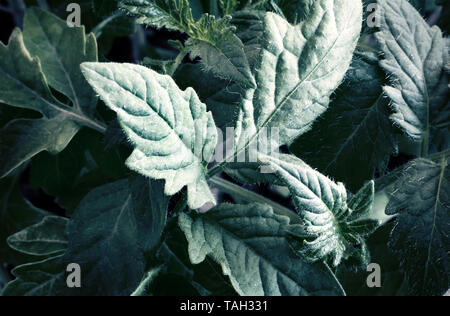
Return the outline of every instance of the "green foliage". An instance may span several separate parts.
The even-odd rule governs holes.
[[[321,260],[329,262],[334,266],[338,266],[342,260],[351,257],[356,257],[362,266],[370,263],[369,254],[365,252],[366,248],[364,237],[369,235],[377,229],[380,223],[376,220],[364,219],[364,215],[370,212],[374,198],[374,182],[368,184],[349,201],[347,201],[347,193],[343,184],[334,182],[305,164],[299,159],[289,155],[282,155],[278,157],[262,157],[261,160],[269,165],[280,179],[290,190],[295,208],[301,219],[301,225],[292,227],[289,234],[294,237],[293,246],[306,260],[314,262]]]
[[[190,207],[194,209],[199,208],[208,202],[215,202],[207,184],[205,167],[212,157],[217,142],[215,125],[211,113],[206,113],[206,106],[200,102],[194,90],[181,91],[172,79],[167,76],[160,75],[145,67],[130,64],[96,63],[84,63],[82,67],[83,72],[90,83],[108,106],[118,113],[118,118],[128,137],[136,148],[127,161],[127,166],[131,169],[148,177],[166,180],[165,192],[169,195],[173,195],[181,190],[186,185],[188,189],[188,202]]]
[[[289,144],[297,137],[309,130],[315,119],[327,109],[330,95],[341,81],[349,65],[361,28],[361,21],[362,9],[361,3],[352,1],[342,1],[335,5],[334,1],[316,1],[313,14],[308,19],[297,26],[292,26],[282,18],[274,14],[267,14],[264,20],[264,30],[261,51],[256,72],[257,89],[248,89],[243,98],[236,131],[236,146],[239,151],[246,150],[264,128],[279,128],[279,145]]]
[[[312,8],[314,4],[314,0],[272,0],[282,11],[287,20],[292,23],[296,24],[302,20],[308,17],[311,12]]]
[[[66,250],[67,246],[67,236],[65,236],[65,232],[68,220],[66,218],[54,216],[46,216],[40,223],[30,226],[8,238],[8,243],[11,248],[24,253],[37,256],[48,256],[57,254]]]
[[[92,191],[81,202],[67,228],[69,239],[68,248],[64,258],[64,262],[76,262],[84,268],[83,274],[85,287],[78,294],[76,288],[68,294],[97,295],[130,295],[140,282],[144,274],[146,265],[146,257],[148,253],[158,246],[160,237],[166,221],[168,199],[164,197],[162,183],[151,182],[147,179],[137,178],[129,181],[123,180],[103,186]],[[109,277],[115,275],[114,281]]]
[[[437,27],[431,27],[424,21],[420,15],[406,0],[396,1],[390,1],[380,0],[379,16],[381,23],[381,31],[376,34],[385,58],[380,64],[387,74],[392,76],[393,85],[384,87],[385,93],[389,96],[394,113],[391,118],[404,132],[414,140],[422,143],[422,150],[425,155],[429,152],[435,152],[443,150],[448,147],[450,108],[448,88],[448,74],[444,71],[444,67],[449,57],[448,52],[441,30]]]
[[[240,205],[228,205],[224,204],[200,216],[182,214],[179,218],[180,226],[185,233],[189,244],[189,257],[194,264],[202,262],[208,254],[222,266],[223,273],[230,276],[232,284],[239,294],[248,296],[275,295],[337,295],[342,294],[341,290],[325,267],[320,265],[309,265],[296,256],[289,247],[287,240],[287,231],[289,224],[289,218],[274,214],[270,207],[258,204]]]
[[[4,296],[149,296],[372,295],[443,295],[449,288],[449,129],[449,39],[445,37],[447,4],[439,1],[373,0],[265,0],[124,0],[118,1],[80,0],[83,27],[69,27],[66,23],[68,0],[30,1],[22,9],[15,1],[2,8],[20,27],[13,31],[7,45],[0,44],[0,290]],[[382,288],[367,287],[367,267],[372,262],[381,266]],[[81,287],[69,288],[67,280],[74,277],[68,266],[75,263],[81,270]],[[366,23],[370,13],[363,6],[377,2],[379,29]],[[134,63],[114,63],[117,52],[115,42],[128,49],[120,58]]]
[[[23,34],[17,29],[13,31],[8,46],[0,45],[0,71],[2,75],[0,81],[2,89],[0,93],[0,101],[14,107],[30,109],[40,112],[44,116],[40,119],[20,119],[11,121],[1,129],[0,147],[2,153],[1,158],[0,176],[3,177],[40,152],[45,150],[55,154],[63,150],[83,125],[102,131],[102,126],[91,117],[96,104],[95,95],[88,89],[79,69],[80,61],[97,61],[96,41],[94,36],[85,37],[83,28],[69,28],[65,22],[46,12],[36,9],[31,9],[26,13]],[[48,85],[64,94],[71,100],[71,106],[65,104],[55,98]],[[46,34],[52,28],[52,38]],[[39,45],[33,43],[34,39],[39,40]]]
[[[297,139],[291,148],[294,153],[322,172],[344,183],[351,190],[358,190],[366,180],[373,179],[375,171],[384,172],[391,156],[396,151],[397,143],[393,127],[389,119],[389,109],[386,99],[383,95],[382,85],[385,83],[384,74],[378,65],[378,58],[372,54],[365,54],[357,53],[347,74],[346,79],[335,93],[329,110],[315,122],[312,129]],[[340,131],[337,133],[329,133],[330,129]],[[327,145],[323,146],[324,141]]]
[[[450,186],[449,155],[437,163],[424,159],[418,160],[406,169],[404,174],[398,181],[398,188],[394,193],[386,209],[387,214],[398,214],[396,225],[393,229],[389,245],[399,257],[409,286],[409,292],[414,295],[443,295],[448,290],[449,278],[449,248],[450,242],[448,234],[450,223],[449,213],[450,197]]]
[[[153,26],[158,28],[165,27],[169,29],[186,33],[191,38],[185,43],[193,57],[200,56],[202,60],[202,64],[205,69],[212,72],[216,75],[221,78],[231,79],[245,86],[255,87],[255,83],[245,56],[242,43],[238,37],[233,34],[234,29],[229,24],[229,18],[225,17],[220,19],[205,13],[198,21],[194,20],[188,0],[122,0],[120,6],[137,17],[137,23]]]

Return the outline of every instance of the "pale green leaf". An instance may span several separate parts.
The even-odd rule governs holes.
[[[294,227],[291,231],[292,235],[299,237],[300,241],[295,243],[301,255],[311,261],[323,260],[330,261],[335,267],[343,260],[359,251],[354,246],[359,244],[364,246],[364,241],[361,237],[368,235],[376,229],[379,225],[378,221],[361,219],[373,205],[373,190],[362,190],[359,198],[363,204],[352,200],[352,205],[357,207],[357,213],[348,207],[346,187],[341,183],[336,183],[310,167],[294,156],[288,155],[281,155],[277,156],[262,156],[258,159],[270,167],[289,189],[292,195],[293,202],[302,222],[301,227]]]
[[[448,53],[442,33],[438,27],[430,27],[422,17],[407,0],[388,1],[378,0],[379,20],[381,24],[381,31],[376,35],[385,59],[380,63],[383,69],[391,76],[392,86],[385,87],[385,92],[391,100],[394,113],[391,117],[395,124],[402,128],[404,132],[416,141],[422,141],[422,148],[423,154],[428,154],[430,147],[430,139],[438,137],[442,134],[448,134],[450,117],[448,85],[448,74],[443,70],[448,57]],[[442,150],[446,148],[438,148]]]
[[[26,254],[38,256],[43,256],[54,255],[63,252],[67,249],[67,237],[65,234],[66,227],[68,222],[67,218],[55,216],[46,216],[41,222],[26,228],[21,231],[16,233],[8,238],[8,243],[11,248]]]
[[[239,151],[246,149],[266,129],[279,131],[278,145],[289,144],[297,137],[310,129],[313,123],[328,107],[330,96],[340,83],[349,67],[362,25],[362,5],[360,1],[348,0],[341,1],[327,0],[315,1],[313,12],[308,19],[296,26],[290,25],[286,20],[272,13],[267,13],[264,22],[264,29],[261,54],[256,69],[257,88],[248,90],[244,96],[241,107],[241,112],[236,130],[236,145]]]
[[[349,208],[353,210],[353,214],[349,217],[353,218],[356,214],[358,218],[359,217],[366,215],[371,208],[374,203],[375,191],[375,181],[369,181],[354,195],[349,199],[348,204]]]
[[[194,209],[199,208],[206,203],[215,201],[206,182],[206,166],[212,157],[217,141],[217,131],[211,113],[206,111],[206,106],[201,102],[193,89],[189,88],[185,91],[181,91],[170,76],[161,75],[145,67],[129,64],[103,63],[84,63],[82,67],[83,72],[91,85],[107,105],[118,114],[118,118],[129,139],[133,143],[135,150],[126,162],[129,168],[139,173],[152,178],[166,180],[165,191],[167,195],[173,195],[186,186],[188,190],[188,205]]]
[[[275,215],[270,207],[258,204],[240,205],[228,205],[224,204],[203,215],[194,215],[180,214],[179,223],[186,236],[189,243],[189,253],[192,263],[197,264],[205,260],[206,256],[210,256],[222,266],[223,273],[229,276],[234,288],[240,295],[251,296],[267,296],[290,295],[298,296],[317,295],[343,295],[342,290],[328,269],[322,264],[310,264],[295,255],[290,247],[286,238],[286,230],[289,224],[289,218],[283,216]]]
[[[162,270],[162,267],[156,267],[147,272],[145,277],[141,282],[134,292],[130,295],[133,296],[151,296],[151,292],[149,292],[149,288],[152,283]]]
[[[450,242],[448,233],[450,229],[450,182],[449,159],[448,155],[438,163],[425,159],[416,160],[402,173],[402,177],[396,182],[396,188],[387,207],[386,214],[391,215],[398,214],[396,225],[392,231],[389,246],[398,256],[409,285],[409,293],[415,295],[442,295],[448,290],[450,270],[449,261]]]

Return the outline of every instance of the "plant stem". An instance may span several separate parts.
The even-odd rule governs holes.
[[[187,53],[187,49],[185,47],[184,49],[180,51],[168,73],[172,78],[174,74],[183,61],[183,60]]]
[[[91,119],[81,114],[74,112],[69,112],[71,117],[78,122],[84,126],[88,127],[101,133],[102,134],[106,134],[107,127],[104,123]]]
[[[333,277],[339,286],[341,290],[345,297],[346,295],[347,297],[347,294],[341,283],[334,272],[332,270],[326,262],[323,262],[323,263],[329,271],[330,273]]]
[[[296,224],[300,223],[299,218],[292,210],[285,207],[265,197],[248,190],[221,178],[217,177],[213,177],[208,180],[211,185],[217,188],[234,196],[237,196],[249,202],[255,202],[271,206],[277,214],[286,216],[291,219],[291,224]]]

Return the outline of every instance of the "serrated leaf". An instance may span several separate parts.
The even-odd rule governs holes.
[[[45,256],[54,255],[63,252],[67,249],[67,237],[65,234],[66,227],[69,220],[65,218],[56,216],[47,216],[40,222],[34,225],[28,227],[19,232],[16,233],[8,238],[8,243],[10,247],[17,251],[27,254],[37,256]]]
[[[100,187],[90,192],[80,204],[68,226],[69,246],[64,258],[64,262],[75,262],[80,265],[83,275],[83,288],[79,290],[75,289],[69,290],[68,294],[97,295],[130,295],[137,287],[144,275],[146,264],[146,257],[159,242],[166,220],[168,198],[164,196],[161,183],[142,178],[137,178],[129,183],[126,179]]]
[[[165,191],[167,195],[173,195],[181,190],[186,185],[188,189],[188,206],[196,210],[206,203],[215,201],[206,182],[206,166],[212,157],[217,141],[217,131],[211,113],[206,113],[206,107],[198,98],[194,90],[190,88],[184,91],[180,90],[171,77],[161,75],[145,67],[129,64],[103,63],[84,63],[82,67],[83,72],[91,85],[107,105],[118,114],[118,119],[135,149],[127,161],[127,166],[136,172],[155,179],[166,179]]]
[[[343,259],[347,259],[350,255],[358,251],[353,245],[364,244],[364,240],[360,238],[368,235],[379,226],[379,221],[367,220],[362,221],[361,217],[372,207],[373,199],[373,191],[366,193],[372,195],[371,203],[365,205],[366,209],[359,208],[357,213],[348,207],[346,187],[341,183],[336,183],[313,169],[292,155],[280,155],[278,156],[260,156],[260,161],[268,165],[290,190],[295,207],[301,219],[302,225],[291,229],[292,235],[300,238],[299,242],[294,241],[295,246],[303,257],[311,261],[323,260],[330,261],[334,266],[338,266]]]
[[[244,46],[240,39],[234,34],[227,39],[217,40],[218,41],[213,43],[194,39],[190,39],[186,42],[186,46],[192,58],[199,57],[201,58],[201,64],[206,72],[211,72],[221,79],[230,79],[236,82],[245,88],[256,86],[245,52]]]
[[[275,215],[270,207],[258,204],[240,205],[228,205],[224,204],[200,216],[190,216],[182,213],[179,218],[179,223],[186,236],[189,243],[189,253],[191,261],[195,264],[200,263],[205,260],[206,256],[210,256],[222,266],[223,273],[229,276],[236,291],[241,295],[259,296],[264,295],[272,296],[281,295],[343,295],[342,291],[330,272],[322,264],[309,264],[294,255],[288,244],[285,231],[289,223],[289,219],[283,216]]]
[[[361,217],[367,214],[367,213],[371,208],[374,203],[375,189],[375,183],[373,180],[368,182],[354,195],[349,199],[348,204],[349,208],[353,210],[353,213],[350,218],[354,218],[354,216]]]
[[[415,140],[423,142],[422,151],[425,155],[429,152],[431,139],[448,133],[450,115],[448,85],[448,75],[444,70],[448,54],[442,34],[438,27],[430,27],[408,1],[404,0],[389,1],[379,0],[379,11],[380,31],[376,36],[385,58],[380,64],[385,71],[392,77],[393,85],[385,87],[385,92],[391,100],[392,107],[395,113],[391,117],[394,123],[403,129],[405,133]],[[438,151],[445,149],[440,147]]]
[[[442,295],[448,290],[450,270],[449,261],[450,242],[448,233],[450,228],[450,173],[448,164],[449,160],[448,156],[437,163],[424,159],[417,160],[404,171],[402,176],[396,183],[396,188],[385,212],[389,215],[398,214],[396,225],[392,231],[389,246],[398,255],[409,286],[409,293],[415,295]]]
[[[30,8],[26,13],[24,21],[24,42],[28,50],[32,56],[37,56],[41,62],[43,72],[50,86],[67,96],[73,103],[74,108],[81,110],[85,113],[90,115],[94,112],[97,101],[96,96],[89,87],[80,70],[80,64],[84,62],[93,62],[98,60],[97,53],[97,44],[95,38],[92,34],[86,38],[84,27],[68,27],[67,22],[60,19],[54,15],[38,8]]]
[[[343,83],[336,92],[330,105],[330,109],[315,122],[311,130],[298,138],[290,148],[294,154],[303,159],[309,164],[337,180],[344,182],[348,189],[354,191],[359,189],[365,181],[372,179],[376,170],[383,172],[386,168],[391,154],[395,152],[397,147],[393,125],[389,118],[389,110],[387,102],[382,90],[385,74],[378,66],[378,58],[371,54],[355,54],[355,57]],[[331,134],[330,130],[339,131]]]
[[[164,27],[181,32],[185,32],[185,28],[190,24],[194,22],[188,0],[175,1],[173,0],[124,0],[120,2],[120,8],[127,10],[132,14],[138,16],[137,23],[151,25],[160,28]]]
[[[0,156],[0,177],[5,176],[24,162],[40,152],[46,150],[54,154],[63,150],[82,126],[88,126],[94,129],[103,130],[103,127],[80,109],[66,105],[55,99],[51,93],[45,77],[43,73],[39,59],[31,56],[24,44],[22,33],[17,29],[12,32],[8,46],[0,45],[0,101],[11,106],[33,110],[41,113],[44,118],[33,120],[15,120],[6,125],[0,132],[0,146],[2,154]],[[95,38],[90,41],[95,44]]]
[[[310,129],[315,119],[327,109],[331,93],[336,89],[348,68],[361,29],[362,13],[362,5],[360,1],[344,1],[323,0],[315,2],[313,12],[308,19],[297,26],[292,26],[282,18],[272,13],[267,13],[264,22],[264,30],[261,53],[256,72],[257,89],[247,90],[242,102],[241,111],[236,130],[236,141],[237,151],[242,151],[255,141],[261,132],[268,129],[279,131],[278,145],[290,144],[297,137]]]
[[[57,111],[53,105],[55,101],[51,93],[41,69],[39,60],[31,56],[24,45],[22,32],[16,28],[11,35],[7,46],[0,44],[0,53],[1,59],[0,70],[2,74],[0,78],[1,90],[0,98],[1,102],[10,105],[38,111],[49,117]]]
[[[137,23],[153,26],[159,28],[165,27],[169,29],[187,33],[191,37],[185,44],[193,57],[197,56],[201,56],[201,62],[205,70],[211,71],[216,75],[221,78],[231,79],[245,87],[255,87],[255,82],[250,70],[249,65],[244,52],[244,47],[241,41],[233,33],[233,29],[229,24],[229,18],[216,19],[215,17],[207,14],[202,15],[198,21],[194,21],[188,0],[124,0],[119,4],[122,8],[127,10],[132,14],[138,16]]]
[[[66,268],[62,260],[62,255],[60,255],[37,262],[27,264],[16,267],[12,272],[16,279],[7,284],[2,293],[2,296],[53,296],[66,287],[65,272]]]

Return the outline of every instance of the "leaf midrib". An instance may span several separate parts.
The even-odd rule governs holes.
[[[431,259],[431,255],[432,245],[437,223],[438,204],[440,204],[440,194],[442,186],[445,170],[447,166],[447,159],[444,157],[441,162],[441,166],[440,164],[441,169],[439,177],[438,189],[437,190],[436,199],[433,210],[433,224],[429,243],[427,255],[427,260],[425,266],[425,272],[423,281],[423,291],[425,286],[428,275],[429,267]]]
[[[347,28],[349,21],[347,18],[345,28],[342,28],[342,30],[333,42],[333,43],[326,53],[313,69],[287,94],[281,102],[263,123],[261,127],[257,128],[257,132],[252,136],[245,146],[238,150],[232,155],[228,157],[221,163],[220,163],[209,171],[210,174],[214,175],[217,169],[221,170],[226,163],[232,159],[232,161],[243,151],[247,150],[247,149],[251,144],[259,135],[264,128],[268,126],[268,125],[281,109],[289,100],[292,96],[315,72],[322,64],[326,59],[333,49],[335,48],[336,44],[341,37],[344,32]],[[326,11],[320,20],[323,21]],[[295,26],[295,28],[299,28],[302,24]]]
[[[267,258],[266,255],[262,254],[246,242],[244,241],[249,238],[242,238],[238,236],[224,227],[224,226],[220,225],[220,221],[218,221],[213,218],[207,220],[206,220],[210,225],[219,227],[220,230],[231,236],[231,238],[240,241],[247,246],[245,247],[252,252],[258,257],[262,259],[276,271],[281,274],[285,276],[292,281],[302,290],[307,293],[309,293],[308,291],[298,284],[298,281],[294,279],[289,275],[287,274]],[[235,216],[230,216],[225,219],[235,218],[240,219],[243,217]],[[265,236],[267,237],[278,238],[283,239],[283,236]],[[261,218],[267,218],[263,216],[256,217]],[[254,238],[259,238],[262,236],[251,237]],[[225,258],[228,264],[228,259],[226,256]],[[282,225],[277,220],[277,224]],[[210,217],[205,217],[207,219]],[[205,235],[205,240],[207,240]],[[281,291],[278,286],[279,291]],[[240,289],[241,293],[243,291]],[[263,283],[264,281],[261,279]]]
[[[0,68],[1,72],[10,79],[15,82],[24,89],[26,90],[42,102],[43,102],[55,111],[60,112],[64,115],[82,124],[93,128],[99,131],[106,132],[106,127],[103,126],[91,119],[86,116],[81,112],[75,112],[71,110],[68,106],[62,104],[58,105],[52,103],[39,94],[34,90],[27,86],[21,81],[11,75]],[[33,108],[33,110],[41,112],[46,118],[50,118],[45,115],[39,110]],[[8,104],[8,102],[4,102]]]
[[[338,157],[340,156],[342,152],[359,131],[365,124],[371,115],[374,110],[377,110],[378,105],[379,107],[379,102],[381,101],[383,97],[383,93],[381,93],[377,99],[367,111],[367,112],[363,119],[354,130],[346,139],[344,143],[340,146],[339,150],[334,154],[334,157],[328,164],[324,169],[324,173],[326,173],[331,166],[332,165],[336,162]]]

